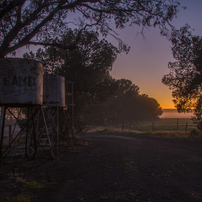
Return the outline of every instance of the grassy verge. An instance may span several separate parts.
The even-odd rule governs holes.
[[[121,129],[123,128],[126,130],[144,131],[142,132],[148,131],[191,131],[197,128],[195,124],[194,125],[191,119],[187,118],[162,118],[154,121],[144,121],[140,122],[134,121],[130,120],[132,121],[110,121],[110,125],[109,123],[108,126],[110,126],[110,128],[117,128]],[[93,127],[94,126],[89,126],[89,129],[92,129]],[[103,127],[107,127],[107,125],[106,125],[104,126],[103,124]]]
[[[121,134],[139,135],[153,136],[158,137],[169,138],[186,139],[196,139],[201,140],[202,138],[202,134],[193,134],[189,131],[154,131],[156,132],[150,131],[146,131],[128,130],[124,130],[107,127],[107,128],[102,127],[98,127],[98,128],[93,129],[87,132],[90,133],[97,133],[114,134],[112,133]]]

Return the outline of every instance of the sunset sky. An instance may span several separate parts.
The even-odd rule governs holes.
[[[131,46],[131,50],[128,54],[122,53],[118,58],[113,66],[113,71],[112,69],[111,75],[116,78],[125,78],[130,80],[140,88],[140,94],[146,94],[156,99],[160,104],[162,108],[174,108],[171,92],[168,87],[161,83],[161,80],[164,75],[169,73],[168,64],[169,61],[174,61],[171,51],[171,44],[165,37],[161,36],[158,29],[151,28],[149,29],[145,29],[145,39],[139,34],[136,38],[136,35],[141,28],[139,26],[125,29],[120,32],[120,37],[123,41]],[[188,8],[185,10],[181,9],[179,13],[178,12],[178,17],[173,20],[172,23],[174,25],[178,28],[188,23],[194,31],[192,32],[196,35],[202,35],[202,11],[201,13],[202,5],[202,0],[179,0],[181,6],[185,6]]]

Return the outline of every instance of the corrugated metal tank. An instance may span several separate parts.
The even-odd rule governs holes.
[[[43,67],[42,63],[32,60],[25,59],[19,58],[4,58],[0,60],[0,105],[8,106],[13,107],[17,107],[37,105],[43,105]]]
[[[57,107],[57,104],[59,108],[64,108],[66,107],[65,102],[65,78],[62,76],[50,74],[45,73],[44,76],[44,88],[43,86],[44,91],[43,96],[43,100],[44,104],[47,104],[52,107]]]

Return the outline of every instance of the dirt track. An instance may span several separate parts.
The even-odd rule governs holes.
[[[179,201],[202,201],[202,142],[160,138],[124,135],[92,134],[85,137],[90,139],[88,146],[83,147],[80,152],[76,153],[65,152],[60,164],[58,164],[54,167],[50,167],[50,164],[39,165],[24,171],[24,176],[28,180],[43,180],[47,182],[52,185],[32,193],[33,202],[36,198],[39,201],[71,202],[82,201],[88,202],[101,201],[150,201],[154,202]],[[0,192],[2,192],[2,186],[0,186]],[[21,172],[20,167],[17,172]]]

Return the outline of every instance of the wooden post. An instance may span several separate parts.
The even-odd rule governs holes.
[[[188,123],[186,123],[185,131],[187,131]]]
[[[179,122],[177,117],[177,132],[178,130],[178,122]]]

